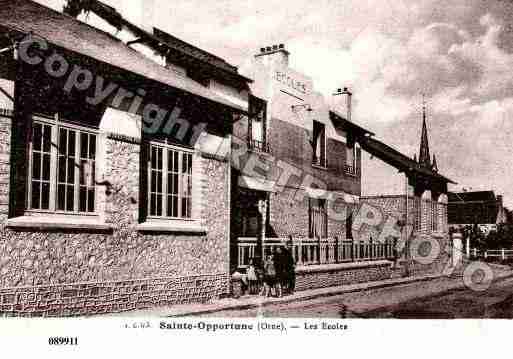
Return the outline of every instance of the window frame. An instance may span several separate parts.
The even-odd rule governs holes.
[[[327,235],[324,237],[320,237],[321,239],[328,238],[328,203],[327,199],[323,198],[316,198],[308,197],[308,215],[309,219],[308,238],[317,238],[314,233],[315,213],[322,216],[322,223],[323,228],[321,228],[322,234]],[[318,206],[315,205],[318,204]]]
[[[147,184],[146,193],[147,209],[146,220],[153,221],[180,221],[189,222],[198,220],[194,215],[194,196],[196,195],[194,185],[194,176],[196,175],[194,169],[194,162],[196,161],[194,149],[175,145],[167,142],[153,141],[147,143],[148,148],[147,169]],[[167,187],[169,180],[168,158],[170,150],[179,152],[179,160],[178,169],[182,168],[183,164],[183,154],[190,154],[191,165],[190,179],[191,187],[189,197],[190,213],[190,217],[183,217],[167,216],[167,203],[169,195]],[[161,216],[156,215],[152,215],[151,206],[152,184],[151,180],[153,167],[151,159],[153,147],[162,148],[162,173],[162,189]],[[179,176],[178,181],[179,188],[177,193],[180,195],[183,183],[183,173],[178,172]],[[178,196],[178,204],[177,211],[181,214],[182,206],[182,196]]]
[[[312,124],[313,148],[312,165],[323,168],[327,168],[327,143],[326,124],[317,120],[313,120]],[[316,137],[316,130],[315,132],[316,123],[323,127],[321,132],[320,130]],[[320,146],[320,157],[318,160],[316,154],[317,150],[317,146]],[[318,143],[321,138],[321,134],[323,134],[322,141]]]
[[[431,213],[432,217],[431,230],[434,232],[438,232],[440,223],[439,222],[439,217],[438,202],[433,200],[431,202]]]
[[[99,216],[99,194],[97,181],[99,161],[100,135],[99,130],[88,127],[78,125],[68,122],[57,114],[53,117],[38,113],[31,116],[31,122],[30,129],[31,133],[28,149],[27,188],[25,192],[26,197],[25,202],[25,212],[29,213],[68,216],[96,217]],[[49,209],[36,208],[32,208],[32,200],[33,162],[34,158],[33,153],[34,141],[32,131],[36,122],[51,127],[50,152],[50,178]],[[58,195],[59,175],[58,171],[59,161],[59,133],[61,128],[76,131],[75,142],[75,154],[73,158],[75,162],[75,171],[73,187],[74,196],[73,211],[61,210],[58,209]],[[94,209],[92,212],[86,211],[80,211],[80,167],[81,153],[80,142],[82,133],[95,136],[95,150],[93,188],[94,186]]]
[[[250,94],[248,100],[248,132],[247,136],[248,148],[253,151],[256,151],[266,153],[270,153],[270,147],[268,143],[267,134],[267,110],[268,104],[266,100],[260,98]],[[253,126],[255,122],[260,122],[261,130],[261,140],[253,138]],[[260,121],[255,121],[258,119]]]

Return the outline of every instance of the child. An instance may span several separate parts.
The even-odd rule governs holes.
[[[258,293],[258,279],[255,266],[254,264],[254,260],[252,257],[249,262],[249,265],[247,269],[247,277],[249,289],[249,294],[254,294]]]
[[[268,255],[264,263],[264,285],[265,289],[264,294],[265,296],[270,297],[271,293],[271,290],[274,290],[274,288],[276,281],[276,270],[274,261],[273,256],[271,253],[270,255]]]

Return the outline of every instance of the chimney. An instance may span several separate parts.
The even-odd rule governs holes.
[[[260,62],[266,65],[272,64],[279,64],[285,66],[289,66],[289,52],[285,49],[285,45],[281,44],[277,45],[276,44],[271,46],[261,47],[259,53],[255,55],[255,59]]]
[[[335,102],[336,106],[336,107],[341,109],[341,113],[345,116],[346,120],[351,121],[352,103],[352,94],[348,89],[347,87],[342,88],[344,89],[338,88],[337,90],[333,95],[333,96],[337,96],[337,98]]]

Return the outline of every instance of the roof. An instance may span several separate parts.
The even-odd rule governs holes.
[[[385,162],[402,171],[414,172],[446,183],[451,183],[455,184],[455,182],[440,174],[420,165],[420,164],[407,156],[380,141],[370,137],[364,137],[359,140],[359,142],[362,148],[369,153],[379,158]]]
[[[0,0],[0,25],[14,31],[25,34],[32,33],[45,39],[49,42],[60,47],[136,74],[163,84],[226,106],[234,110],[245,112],[242,107],[216,94],[207,88],[189,78],[180,76],[154,62],[109,34],[79,21],[73,17],[60,13],[49,8],[29,0]]]
[[[115,8],[105,4],[98,0],[86,0],[78,4],[74,4],[67,7],[66,13],[76,17],[82,10],[91,11],[98,15],[118,29],[120,29],[125,26],[140,37],[136,42],[141,41],[150,41],[154,43],[156,48],[164,46],[185,57],[190,61],[195,60],[219,70],[225,74],[236,78],[245,82],[252,81],[238,73],[237,67],[228,63],[223,59],[180,39],[157,28],[153,28],[153,33],[147,31],[124,18]]]
[[[481,224],[490,224],[497,223],[499,213],[500,213],[501,202],[498,201],[493,191],[476,191],[474,192],[461,192],[457,193],[453,192],[448,192],[448,222],[451,224],[472,224],[476,223]]]
[[[496,201],[496,197],[493,191],[475,191],[471,192],[448,192],[448,202],[469,202],[492,201]]]
[[[330,114],[330,118],[334,121],[341,123],[343,127],[346,127],[354,131],[363,135],[367,134],[372,136],[375,134],[370,131],[352,122],[347,119],[341,114],[331,109]]]
[[[154,32],[155,37],[159,38],[167,45],[175,50],[179,50],[185,54],[200,60],[211,64],[222,69],[233,73],[238,74],[236,66],[230,64],[223,59],[204,50],[199,48],[155,27]]]

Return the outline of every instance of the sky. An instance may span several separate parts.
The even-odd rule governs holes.
[[[353,120],[375,133],[376,137],[411,157],[419,151],[421,123],[422,93],[426,95],[428,128],[431,154],[436,154],[439,171],[459,184],[450,190],[491,190],[504,195],[505,204],[513,209],[513,170],[510,163],[513,152],[513,79],[513,5],[510,1],[363,0],[261,0],[257,1],[229,0],[208,1],[197,0],[103,0],[134,21],[152,19],[155,26],[226,59],[230,63],[241,66],[264,46],[283,43],[290,52],[290,66],[314,78],[315,88],[328,96],[337,88],[347,86],[353,91]],[[366,194],[383,194],[404,193],[403,182],[397,172],[378,160],[363,155],[362,191]],[[37,0],[60,11],[65,0]]]

